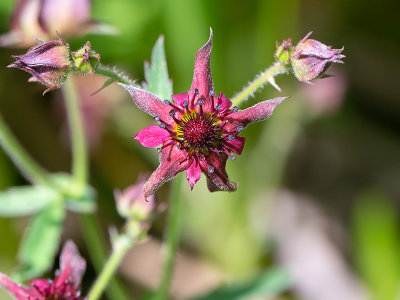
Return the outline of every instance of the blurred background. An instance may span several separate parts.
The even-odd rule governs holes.
[[[139,82],[144,81],[143,62],[150,59],[152,48],[159,35],[164,35],[169,74],[173,81],[174,93],[186,92],[190,86],[195,52],[207,41],[210,25],[214,31],[212,70],[215,89],[231,97],[258,74],[272,63],[276,42],[291,36],[295,44],[310,31],[314,32],[311,37],[336,48],[344,46],[345,64],[334,66],[328,71],[336,77],[315,81],[313,87],[299,82],[291,75],[281,75],[276,78],[282,94],[269,85],[241,106],[246,107],[260,101],[282,95],[292,97],[277,108],[271,118],[248,128],[244,134],[247,140],[243,154],[234,161],[229,161],[227,167],[231,180],[240,183],[236,193],[209,193],[203,176],[192,192],[186,182],[183,187],[184,209],[183,233],[171,295],[177,299],[188,299],[206,294],[224,284],[253,280],[272,268],[284,268],[290,275],[291,285],[272,299],[333,300],[400,300],[400,227],[399,223],[400,175],[400,113],[399,72],[400,30],[397,18],[399,2],[384,0],[378,4],[371,1],[335,1],[205,0],[117,0],[109,1],[93,0],[92,18],[117,28],[120,34],[115,36],[89,34],[83,37],[65,38],[75,50],[88,40],[100,55],[102,63],[117,66]],[[123,222],[116,212],[112,193],[114,188],[124,188],[134,183],[139,173],[154,170],[158,163],[156,150],[144,148],[130,138],[145,126],[152,124],[152,119],[137,109],[127,93],[114,84],[92,98],[91,93],[102,86],[103,78],[80,77],[78,81],[91,155],[91,182],[98,192],[98,217],[105,235],[109,226],[120,226]],[[4,67],[12,62],[11,55],[24,53],[26,49],[0,48],[0,111],[21,143],[42,166],[53,172],[69,171],[70,161],[68,133],[61,92],[57,90],[42,97],[43,86],[27,82],[29,74]],[[136,247],[129,252],[119,272],[132,298],[143,297],[157,285],[160,268],[160,252],[166,216],[162,212],[153,223],[149,241]],[[8,274],[17,265],[16,250],[29,218],[0,219],[0,270]],[[27,183],[0,149],[0,189]],[[69,214],[63,236],[75,240],[84,256],[88,257],[75,216]],[[13,0],[1,0],[0,5],[0,33],[9,32],[9,20],[15,4]],[[158,203],[167,203],[169,183],[156,192]],[[84,292],[95,276],[90,262],[84,281]],[[0,298],[9,299],[0,292]]]

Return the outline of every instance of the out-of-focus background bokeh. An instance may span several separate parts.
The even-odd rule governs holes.
[[[289,290],[273,299],[334,300],[400,300],[400,224],[399,219],[400,179],[400,75],[400,30],[398,20],[399,4],[394,1],[289,1],[255,0],[241,1],[223,0],[219,1],[93,0],[92,18],[119,29],[118,36],[91,35],[67,40],[75,50],[88,40],[101,56],[102,63],[117,66],[139,82],[143,81],[143,62],[150,59],[151,50],[159,35],[164,35],[169,72],[176,93],[186,92],[190,87],[195,52],[207,41],[210,25],[214,31],[212,70],[215,88],[230,97],[273,62],[274,43],[290,36],[295,43],[312,30],[313,38],[339,49],[344,45],[345,65],[333,65],[329,72],[336,77],[315,81],[313,86],[297,82],[293,75],[281,75],[276,78],[282,93],[268,85],[242,106],[249,106],[263,100],[283,95],[292,97],[277,108],[270,119],[250,127],[244,133],[247,140],[243,154],[226,166],[231,179],[240,184],[236,193],[209,193],[203,177],[191,193],[188,184],[184,184],[184,216],[183,233],[172,290],[173,297],[187,299],[207,293],[224,283],[249,280],[276,266],[286,268],[294,281]],[[123,188],[135,182],[139,173],[152,171],[157,165],[156,150],[142,147],[130,137],[152,122],[151,118],[137,109],[127,93],[115,85],[92,97],[91,93],[102,85],[101,78],[80,77],[79,82],[91,156],[91,182],[98,191],[99,217],[105,235],[109,226],[123,224],[116,212],[112,193],[114,188]],[[13,61],[11,55],[25,53],[25,49],[1,48],[0,53],[0,112],[22,144],[40,164],[50,171],[68,171],[70,160],[68,135],[61,92],[57,90],[42,97],[43,86],[27,82],[28,74],[4,67]],[[158,282],[161,244],[165,222],[164,212],[158,216],[151,230],[151,239],[129,252],[119,274],[128,287],[132,299],[154,288]],[[28,218],[0,219],[0,271],[9,273],[17,263],[16,251]],[[0,189],[27,183],[0,149]],[[63,238],[74,238],[84,256],[88,257],[74,214],[69,214]],[[0,32],[6,32],[15,1],[1,0],[0,5]],[[169,185],[165,184],[157,193],[157,202],[167,202]],[[86,291],[95,275],[90,263],[83,283]]]

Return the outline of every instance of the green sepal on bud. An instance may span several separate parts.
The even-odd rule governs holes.
[[[289,39],[285,40],[284,39],[281,45],[277,41],[276,44],[276,50],[274,54],[275,60],[280,63],[284,65],[288,64],[291,62],[291,58],[293,54],[293,50],[292,41],[290,37]]]
[[[100,55],[94,51],[91,47],[91,44],[88,40],[87,42],[83,47],[76,51],[70,53],[73,61],[74,67],[77,71],[83,74],[90,74],[90,75],[94,74],[96,70],[100,63]]]

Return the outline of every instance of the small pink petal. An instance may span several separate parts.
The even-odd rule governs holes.
[[[81,257],[79,253],[76,245],[69,239],[64,245],[60,257],[60,266],[61,274],[56,280],[60,278],[71,279],[76,289],[80,284],[81,280],[86,268],[86,261]],[[65,280],[62,282],[65,283]]]
[[[171,96],[174,101],[181,106],[182,106],[182,104],[184,100],[188,101],[188,93],[183,93],[179,94],[176,94]]]
[[[226,142],[226,143],[230,150],[236,154],[239,155],[241,154],[244,147],[245,141],[245,137],[237,136],[236,135],[235,139]]]
[[[229,109],[232,105],[232,103],[224,94],[220,93],[218,99],[218,104],[221,105],[221,111],[224,111]]]
[[[14,282],[8,277],[4,274],[0,272],[0,287],[3,288],[12,295],[18,300],[36,299],[33,291],[22,285]]]
[[[189,168],[187,168],[186,172],[186,176],[191,188],[192,191],[195,184],[201,177],[201,170],[200,165],[197,159],[194,159]]]
[[[210,192],[221,191],[229,191],[231,192],[237,190],[237,184],[230,181],[225,169],[228,156],[224,154],[219,155],[215,153],[211,153],[207,158],[205,162],[199,161],[207,177],[207,185]],[[208,171],[208,166],[213,166],[213,172]]]
[[[51,281],[47,279],[35,279],[30,281],[29,280],[29,285],[33,287],[33,289],[36,289],[38,294],[46,294],[51,286]]]
[[[136,104],[141,110],[154,117],[158,116],[161,120],[169,124],[173,124],[174,122],[172,118],[170,117],[169,112],[172,108],[168,105],[165,105],[160,98],[153,94],[149,92],[139,88],[129,85],[118,83],[121,86],[127,90],[131,95],[133,99]]]
[[[229,121],[225,128],[229,131],[234,131],[238,126],[242,126],[243,128],[252,123],[263,120],[269,117],[272,113],[277,105],[278,105],[288,97],[279,97],[273,99],[264,101],[244,110],[241,110],[235,113],[233,113],[226,117],[225,119]]]
[[[170,136],[169,132],[167,130],[163,129],[158,126],[154,125],[151,125],[147,127],[138,132],[138,134],[133,138],[140,142],[143,146],[148,147],[156,147],[162,144],[168,140]]]

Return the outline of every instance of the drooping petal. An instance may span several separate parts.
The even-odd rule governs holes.
[[[182,151],[177,149],[176,145],[172,145],[162,149],[160,156],[160,164],[158,168],[154,171],[149,179],[144,186],[143,191],[144,195],[146,199],[156,192],[156,191],[160,186],[174,177],[179,173],[186,169],[191,161],[189,160],[185,160],[187,155]]]
[[[86,262],[80,255],[75,243],[70,240],[68,240],[65,244],[62,250],[60,257],[60,266],[61,274],[65,273],[65,275],[68,275],[66,279],[70,278],[75,288],[78,288],[81,282],[81,280],[86,268]],[[60,275],[57,279],[65,276]]]
[[[183,93],[179,94],[176,94],[171,96],[174,101],[181,106],[183,106],[183,104],[182,104],[184,100],[187,100],[188,102],[188,93]]]
[[[245,137],[237,136],[236,135],[235,139],[226,141],[226,144],[230,151],[234,152],[235,154],[239,155],[241,154],[244,147],[245,141]]]
[[[194,90],[198,89],[199,93],[198,98],[202,98],[204,101],[204,110],[210,110],[212,104],[212,100],[209,94],[212,89],[213,91],[213,85],[211,73],[210,61],[210,57],[212,48],[213,34],[211,27],[210,29],[210,35],[209,39],[205,45],[197,51],[195,58],[193,79],[191,87],[189,91],[189,97],[191,100],[194,95]],[[191,102],[191,108],[195,108],[194,107]]]
[[[280,104],[284,100],[288,97],[279,97],[273,99],[264,101],[244,110],[239,111],[228,115],[225,119],[229,121],[225,128],[229,131],[233,131],[236,130],[238,126],[242,126],[244,129],[248,125],[255,122],[263,120],[269,117],[272,113],[276,106]]]
[[[202,166],[203,170],[207,177],[207,185],[210,192],[221,191],[235,191],[237,188],[237,184],[230,181],[225,169],[228,156],[224,154],[219,155],[215,153],[211,153],[207,158],[205,162],[199,161]],[[209,165],[213,167],[213,172],[210,172],[208,169]]]
[[[8,277],[4,274],[0,273],[0,287],[5,289],[6,291],[12,295],[18,300],[26,300],[31,298],[29,297],[33,297],[30,299],[36,299],[38,298],[33,298],[35,295],[31,290],[24,286],[20,284],[18,284],[14,282]],[[41,300],[43,299],[38,299]]]
[[[162,144],[168,140],[170,136],[169,132],[167,130],[163,129],[158,126],[154,125],[151,125],[139,131],[137,135],[133,138],[137,140],[141,144],[146,147],[156,147]]]
[[[186,172],[186,176],[192,191],[195,184],[201,177],[201,170],[200,165],[197,159],[194,159],[190,166],[187,168]]]
[[[154,117],[158,116],[162,121],[168,124],[172,124],[174,120],[170,117],[169,112],[172,108],[169,106],[164,104],[160,98],[150,92],[144,90],[133,86],[119,83],[118,84],[127,90],[131,95],[133,99],[136,104],[141,110]]]
[[[232,103],[224,94],[220,93],[218,99],[218,105],[221,105],[221,110],[219,111],[224,111],[228,109],[232,106]]]

